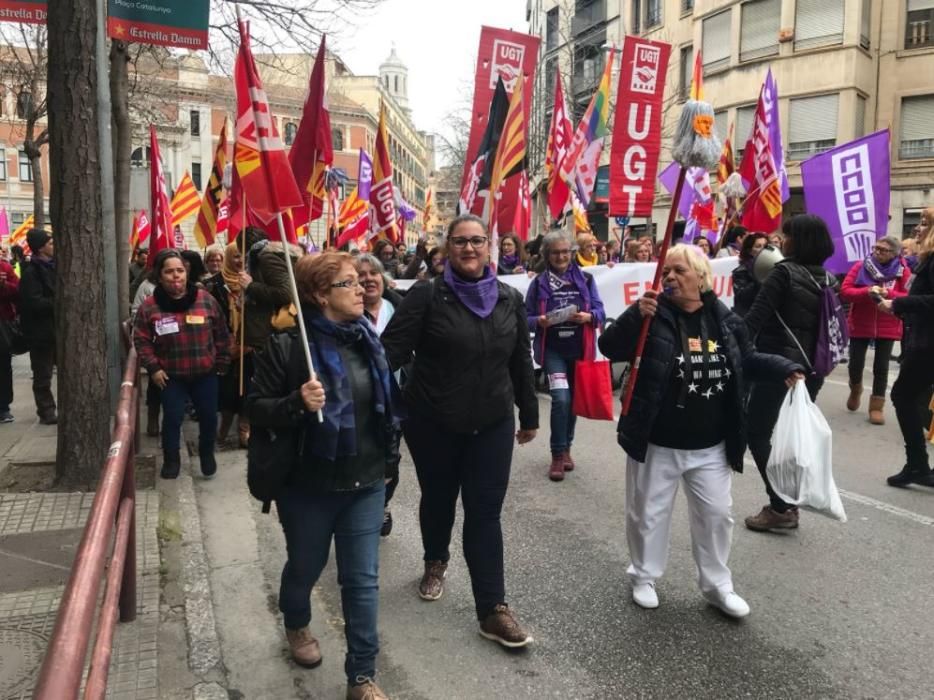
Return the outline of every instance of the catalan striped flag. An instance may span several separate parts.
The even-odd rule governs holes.
[[[9,245],[22,245],[26,240],[26,235],[30,229],[34,228],[35,222],[33,214],[30,214],[19,227],[16,228],[11,234],[9,240]]]
[[[335,247],[339,248],[352,240],[355,240],[366,234],[369,229],[369,202],[360,198],[356,186],[352,192],[341,204],[338,216],[338,228],[340,232],[335,243]]]
[[[172,214],[172,222],[173,228],[179,225],[186,219],[199,211],[201,204],[201,199],[188,171],[186,171],[174,194],[170,203],[170,207]]]
[[[703,75],[702,52],[698,51],[695,55],[691,84],[690,88],[689,99],[699,101],[703,101]]]
[[[424,210],[423,211],[423,228],[427,231],[429,224],[433,202],[433,189],[429,186],[426,193]]]
[[[733,124],[731,123],[729,127],[727,137],[724,139],[720,157],[717,167],[717,181],[720,186],[723,186],[727,179],[735,171],[734,162],[734,158],[731,140],[732,140]]]
[[[524,81],[520,75],[515,84],[500,137],[492,170],[490,186],[490,197],[493,204],[490,208],[491,223],[497,209],[495,202],[499,187],[508,177],[524,169],[526,158],[526,130],[524,106]]]
[[[227,143],[226,134],[227,126],[226,119],[220,135],[211,172],[194,229],[194,234],[199,246],[203,249],[214,243],[216,234],[218,230],[219,212],[224,196],[223,180],[227,159]]]

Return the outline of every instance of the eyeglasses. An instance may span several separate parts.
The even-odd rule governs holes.
[[[451,245],[455,248],[462,249],[466,247],[469,243],[475,250],[484,247],[487,243],[489,238],[482,236],[474,236],[472,237],[453,237],[449,239]]]
[[[345,289],[357,287],[363,287],[362,282],[358,279],[347,279],[340,282],[330,284],[330,288],[343,288]]]
[[[894,254],[895,252],[894,250],[889,248],[885,246],[874,246],[873,249],[874,252],[881,253]]]

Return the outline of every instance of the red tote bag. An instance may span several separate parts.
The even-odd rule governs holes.
[[[584,358],[575,363],[574,374],[574,384],[572,410],[576,416],[597,420],[613,420],[613,395],[610,362],[606,360],[595,360],[595,340],[593,327],[588,323],[583,329]]]

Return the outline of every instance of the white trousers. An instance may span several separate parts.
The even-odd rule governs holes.
[[[649,444],[645,464],[630,458],[627,465],[626,528],[631,563],[627,571],[633,584],[654,583],[664,572],[668,557],[672,513],[679,482],[683,479],[689,508],[693,555],[698,571],[699,586],[703,593],[732,592],[732,578],[727,563],[730,551],[733,525],[731,489],[732,471],[727,463],[725,444],[699,450],[678,450]]]

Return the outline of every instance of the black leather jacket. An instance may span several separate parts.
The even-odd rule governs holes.
[[[411,373],[403,391],[409,413],[430,417],[453,433],[475,433],[503,419],[512,412],[514,403],[519,409],[519,421],[521,429],[537,429],[539,420],[530,342],[523,298],[517,290],[497,281],[498,297],[493,313],[481,320],[459,301],[441,277],[414,285],[404,298],[381,337],[391,368],[398,369],[414,358]]]
[[[651,324],[629,412],[621,417],[617,429],[619,443],[630,457],[641,462],[645,460],[648,443],[681,346],[675,313],[666,298],[661,297],[656,315]],[[729,423],[737,429],[727,432],[726,451],[729,464],[737,472],[743,471],[743,457],[746,447],[746,421],[744,403],[747,381],[782,381],[795,371],[804,371],[801,366],[778,356],[757,352],[750,341],[742,320],[717,299],[712,291],[702,294],[705,313],[719,328],[734,377],[732,399],[728,405]],[[613,323],[609,325],[599,339],[599,350],[611,361],[632,361],[643,317],[634,303]]]
[[[928,255],[917,267],[911,281],[908,296],[893,299],[893,311],[904,320],[905,326],[903,341],[906,350],[934,350],[934,255]]]

